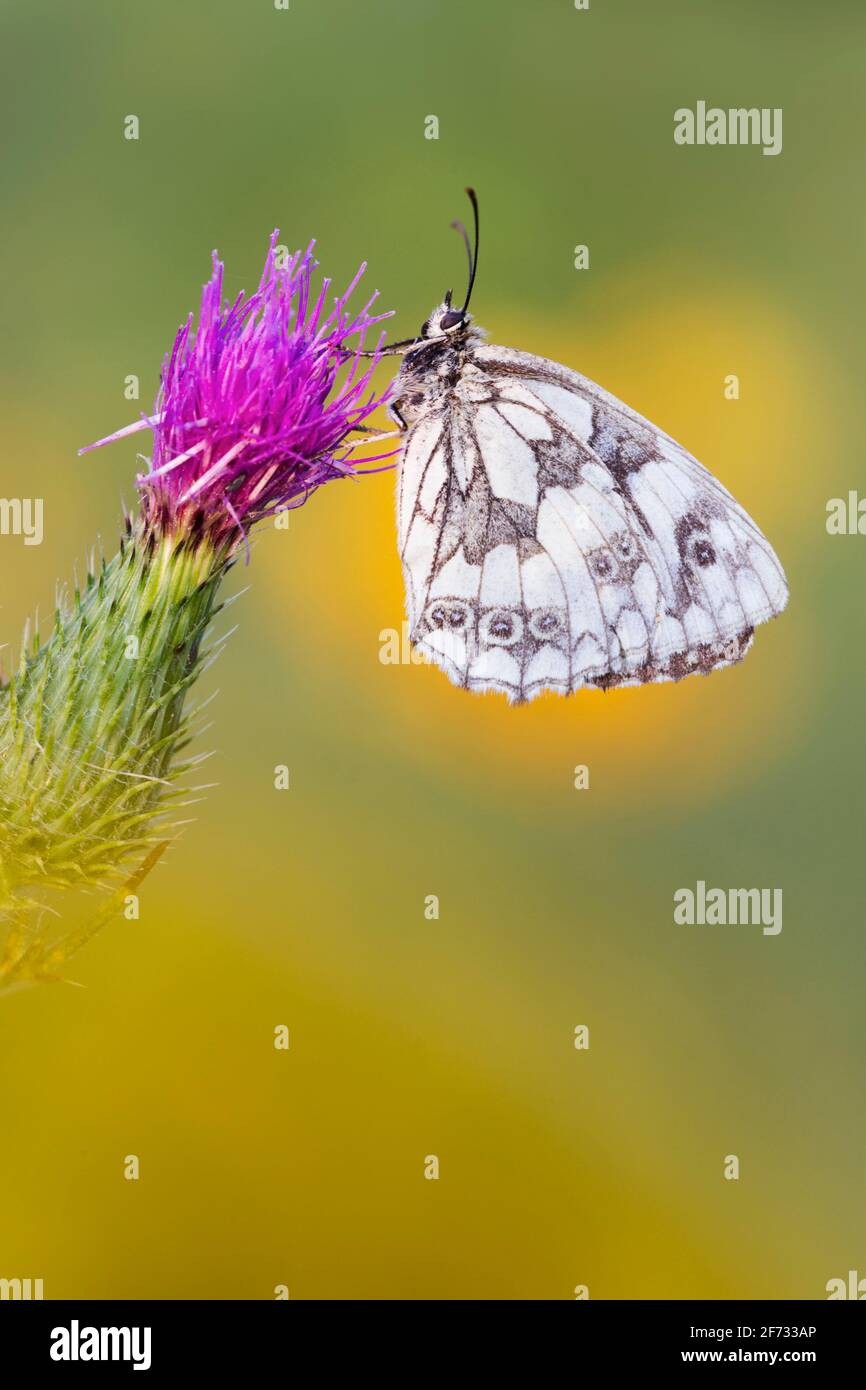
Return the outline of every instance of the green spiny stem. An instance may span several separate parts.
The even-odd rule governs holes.
[[[173,782],[186,765],[180,756],[191,733],[184,700],[203,665],[202,638],[218,610],[216,594],[231,557],[206,539],[147,534],[138,526],[131,529],[116,557],[92,574],[72,602],[59,605],[51,637],[41,649],[22,652],[19,670],[0,694],[0,914],[7,917],[6,969],[18,959],[29,928],[21,914],[38,909],[24,897],[24,889],[104,885],[117,880],[130,860],[147,855],[166,836],[154,822],[176,793]]]

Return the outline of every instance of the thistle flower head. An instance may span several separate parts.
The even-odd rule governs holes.
[[[363,264],[343,294],[331,299],[329,279],[315,293],[313,245],[282,262],[276,231],[272,235],[260,284],[253,294],[240,293],[232,304],[223,301],[223,265],[214,252],[212,276],[203,288],[197,326],[192,315],[180,329],[165,362],[153,414],[88,447],[94,448],[140,429],[153,429],[154,445],[148,471],[139,476],[145,522],[165,531],[203,524],[212,539],[233,542],[260,518],[302,502],[322,483],[348,475],[390,454],[354,457],[358,441],[347,440],[388,397],[371,388],[381,337],[371,356],[363,357],[368,331],[391,315],[371,313],[377,293],[357,312],[347,305],[364,271]]]

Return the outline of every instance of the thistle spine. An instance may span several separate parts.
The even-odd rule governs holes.
[[[85,585],[57,608],[52,634],[44,646],[33,648],[26,638],[17,672],[0,693],[0,909],[9,922],[5,961],[0,960],[0,977],[21,972],[31,951],[29,914],[39,911],[33,891],[87,886],[104,888],[119,881],[132,862],[147,858],[171,834],[162,817],[180,794],[174,781],[190,764],[181,756],[191,733],[185,698],[208,657],[202,642],[219,609],[218,589],[232,556],[205,536],[147,533],[136,523],[111,561],[90,568]]]

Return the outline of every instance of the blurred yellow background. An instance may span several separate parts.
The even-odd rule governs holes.
[[[143,890],[141,921],[107,929],[74,963],[83,988],[45,987],[0,999],[0,1277],[43,1277],[46,1297],[271,1298],[280,1283],[297,1299],[567,1299],[583,1283],[593,1298],[823,1297],[827,1280],[866,1265],[863,973],[863,539],[826,535],[826,501],[861,485],[864,430],[861,265],[866,209],[860,176],[866,19],[861,5],[700,0],[574,5],[324,0],[207,0],[56,4],[7,0],[0,15],[2,495],[45,498],[45,544],[0,537],[0,642],[10,644],[97,537],[114,548],[121,494],[133,498],[135,442],[78,461],[75,449],[135,417],[123,380],[136,373],[149,406],[163,354],[220,249],[229,292],[254,288],[272,227],[293,247],[315,236],[326,273],[346,280],[363,257],[402,338],[466,272],[449,219],[465,215],[463,185],[479,189],[483,238],[474,310],[494,340],[556,358],[590,375],[685,443],[740,499],[775,544],[792,584],[790,611],[759,633],[746,663],[704,681],[540,701],[524,709],[456,691],[435,668],[380,662],[381,634],[404,619],[389,474],[323,489],[283,532],[268,528],[232,579],[240,627],[210,677],[214,788]],[[675,147],[673,111],[696,103],[784,108],[784,149]],[[784,930],[674,926],[673,892],[696,883],[784,889]],[[272,789],[276,763],[290,765],[291,791]],[[723,1158],[740,1156],[740,1181],[723,1180]],[[590,246],[590,270],[574,270],[574,245]],[[575,765],[589,765],[590,790],[573,789]],[[139,141],[122,138],[126,115],[139,115]],[[124,1181],[124,1156],[135,1153],[142,1177]],[[272,1046],[277,1024],[290,1028],[288,1053]],[[577,1024],[590,1027],[589,1051],[572,1046]],[[727,374],[740,376],[740,400],[724,398]],[[423,1179],[428,1154],[440,1159],[440,1181]],[[440,897],[439,921],[424,916],[428,894]]]

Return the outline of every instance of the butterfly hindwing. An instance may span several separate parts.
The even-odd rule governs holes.
[[[745,621],[750,628],[782,611],[788,596],[784,575],[774,552],[750,517],[713,475],[670,438],[593,383],[561,366],[506,349],[479,349],[478,360],[488,359],[494,374],[510,378],[518,371],[529,389],[559,412],[576,396],[582,401],[578,429],[640,519],[641,524],[659,543],[669,580],[666,597],[675,617],[684,618],[690,644],[735,637]]]
[[[504,691],[513,700],[529,700],[546,689],[567,693],[583,687],[672,680],[739,661],[751,643],[754,626],[781,611],[788,595],[781,566],[756,524],[714,477],[670,438],[599,387],[558,364],[508,348],[480,346],[467,355],[446,392],[434,391],[408,432],[402,457],[398,498],[398,526],[412,641],[457,683],[471,689]]]

